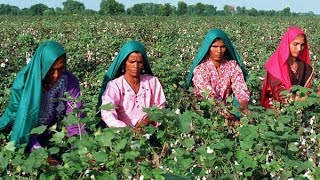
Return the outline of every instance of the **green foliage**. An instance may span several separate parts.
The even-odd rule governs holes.
[[[20,17],[0,17],[0,21],[3,26],[0,30],[1,45],[0,64],[5,64],[4,68],[0,66],[0,112],[3,113],[9,98],[11,85],[17,73],[24,65],[39,43],[47,39],[51,39],[61,42],[67,51],[68,69],[80,79],[82,94],[81,100],[85,103],[82,112],[86,114],[85,118],[79,119],[76,111],[65,117],[50,129],[52,136],[48,141],[49,145],[29,153],[24,153],[24,147],[16,148],[9,140],[9,132],[0,131],[0,176],[4,179],[138,179],[201,179],[297,179],[309,176],[315,179],[320,178],[319,159],[319,143],[320,133],[318,120],[320,116],[319,96],[314,89],[319,86],[319,74],[315,75],[312,89],[297,87],[292,88],[300,96],[309,95],[304,101],[292,101],[291,94],[287,93],[289,104],[285,105],[275,104],[275,110],[267,110],[258,106],[265,61],[275,49],[280,37],[289,26],[293,24],[307,30],[313,66],[319,70],[319,62],[314,60],[320,55],[319,42],[320,30],[317,17],[280,18],[276,17],[265,18],[257,17],[142,17],[97,17],[70,16],[66,17],[27,17],[28,21]],[[95,116],[97,99],[104,73],[121,45],[129,39],[138,40],[145,44],[153,71],[162,83],[168,103],[166,109],[150,108],[145,110],[151,118],[161,123],[161,127],[146,126],[143,132],[136,132],[129,128],[102,128],[96,126],[100,119]],[[239,51],[250,74],[247,83],[251,93],[251,114],[241,117],[242,125],[232,129],[226,128],[224,119],[217,112],[219,108],[233,108],[228,106],[222,107],[214,101],[200,101],[193,98],[192,93],[184,91],[186,75],[207,31],[215,26],[226,31]],[[87,134],[67,138],[65,126],[81,122],[86,123]],[[48,164],[50,157],[56,158],[60,163],[56,166]],[[39,126],[31,132],[35,134],[43,133],[44,127]],[[100,108],[109,109],[115,108],[108,105]]]
[[[100,14],[105,15],[117,15],[125,13],[124,5],[114,0],[102,0],[100,4]]]

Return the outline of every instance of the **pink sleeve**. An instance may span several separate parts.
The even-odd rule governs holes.
[[[115,83],[111,82],[109,82],[104,93],[102,97],[102,105],[111,104],[117,107],[119,106],[120,98],[120,91]],[[106,124],[109,127],[126,127],[127,125],[122,121],[118,119],[118,117],[117,113],[115,109],[111,109],[113,110],[101,110],[101,115],[102,119]]]
[[[250,93],[247,87],[246,83],[244,79],[243,74],[240,68],[236,62],[237,61],[232,61],[231,64],[232,62],[231,74],[232,72],[231,80],[232,84],[231,85],[232,90],[236,97],[239,102],[244,101],[249,101],[250,99]]]
[[[164,94],[162,86],[158,79],[155,76],[153,79],[153,87],[152,85],[153,91],[152,89],[153,93],[153,105],[155,105],[161,109],[165,107],[166,103],[166,99]]]
[[[194,69],[192,81],[193,83],[195,95],[198,97],[203,97],[203,92],[208,91],[210,92],[210,97],[214,95],[211,95],[211,88],[212,90],[210,83],[210,79],[209,74],[200,66],[202,65],[199,65]]]

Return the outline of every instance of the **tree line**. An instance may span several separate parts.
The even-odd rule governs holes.
[[[177,7],[172,5],[168,3],[163,4],[151,3],[141,3],[135,4],[131,7],[126,10],[123,4],[119,3],[115,0],[102,0],[100,4],[100,8],[98,11],[87,9],[83,3],[75,0],[67,0],[62,3],[63,7],[51,8],[46,5],[41,3],[33,5],[29,8],[20,9],[16,6],[5,4],[0,4],[0,15],[23,15],[40,16],[63,15],[75,14],[90,15],[122,15],[145,16],[153,15],[162,16],[181,16],[185,15],[192,16],[204,16],[227,15],[236,15],[259,16],[285,16],[308,15],[315,15],[312,11],[305,13],[298,13],[292,12],[288,6],[282,10],[277,11],[273,10],[258,10],[254,8],[248,9],[245,7],[226,5],[223,8],[223,10],[219,10],[213,5],[198,3],[194,5],[189,5],[182,1],[178,2]]]

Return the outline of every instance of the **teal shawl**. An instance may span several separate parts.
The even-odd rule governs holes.
[[[211,29],[207,34],[196,56],[190,69],[190,71],[187,77],[186,84],[186,88],[188,89],[191,85],[193,74],[194,68],[196,68],[204,59],[211,45],[216,38],[221,38],[225,44],[227,48],[226,55],[226,59],[231,60],[236,60],[241,69],[243,73],[245,81],[247,78],[248,74],[240,57],[229,38],[227,36],[222,30],[218,29]],[[234,104],[237,108],[239,105],[238,101],[234,97]]]
[[[98,100],[97,108],[97,112],[99,112],[99,109],[102,103],[102,99],[101,99],[104,92],[109,81],[121,76],[123,74],[122,69],[127,58],[132,52],[139,52],[143,55],[144,59],[144,74],[148,74],[153,75],[150,66],[145,47],[140,42],[136,41],[129,41],[123,45],[120,51],[116,57],[114,59],[112,63],[106,72],[104,76],[104,78],[99,95]]]
[[[16,78],[13,83],[11,90],[10,100],[6,109],[4,113],[0,119],[0,130],[1,130],[13,124],[10,141],[12,141],[17,145],[24,143],[28,143],[29,139],[29,134],[33,128],[37,126],[40,114],[41,102],[42,85],[42,81],[45,77],[50,68],[57,58],[65,54],[63,47],[59,43],[52,41],[48,41],[39,45],[37,49],[30,62],[17,74]]]

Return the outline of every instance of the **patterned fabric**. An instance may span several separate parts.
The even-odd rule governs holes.
[[[193,75],[193,79],[192,79],[195,90],[196,96],[200,97],[204,97],[205,92],[208,91],[208,96],[216,99],[220,101],[226,102],[227,98],[233,93],[234,93],[239,102],[244,101],[249,101],[250,93],[244,80],[242,72],[236,61],[232,60],[225,60],[221,63],[220,68],[222,73],[219,75],[217,70],[214,65],[211,59],[209,58],[195,68]]]
[[[134,127],[140,119],[147,115],[143,110],[143,108],[148,108],[154,106],[156,106],[160,108],[164,108],[166,100],[162,87],[159,81],[156,77],[149,75],[145,74],[140,76],[140,85],[138,93],[136,94],[131,87],[127,82],[123,76],[120,77],[109,82],[104,93],[102,97],[102,105],[110,103],[118,108],[110,111],[104,110],[101,111],[101,115],[104,122],[110,127],[122,127],[129,126]]]
[[[73,101],[60,101],[56,98],[65,98],[66,91],[71,97],[76,98],[80,97],[80,92],[79,81],[74,75],[67,71],[65,71],[51,89],[47,91],[43,89],[41,97],[41,106],[39,124],[37,125],[46,125],[49,127],[55,124],[61,117],[66,115],[72,112],[74,108],[78,109],[82,109],[82,102],[77,102],[75,105]],[[39,135],[31,135],[29,143],[26,151],[31,151],[32,149],[36,149],[47,145],[48,138],[50,140],[51,135],[50,131],[46,130],[43,134]],[[74,124],[66,127],[68,137],[79,134],[85,134],[86,132],[84,128],[84,124],[80,123],[81,124]],[[83,114],[78,114],[78,117],[83,117]]]
[[[55,119],[60,116],[65,114],[65,108],[66,110],[65,102],[61,101],[57,101],[56,98],[60,98],[64,97],[64,93],[65,93],[67,89],[66,85],[68,84],[68,78],[66,74],[63,74],[60,78],[55,84],[49,91],[47,91],[43,89],[42,92],[42,96],[40,116],[39,125],[47,125],[52,124],[52,120]]]

